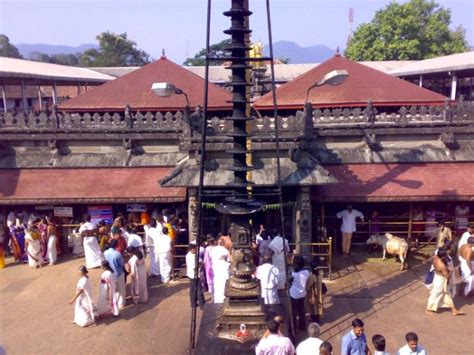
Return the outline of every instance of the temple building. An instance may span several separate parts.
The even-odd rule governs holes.
[[[474,186],[468,178],[474,175],[474,109],[472,104],[447,97],[338,55],[300,75],[277,89],[280,141],[281,181],[283,186],[284,206],[276,206],[275,186],[278,181],[272,94],[267,94],[254,101],[253,114],[257,117],[248,128],[252,132],[251,147],[253,193],[271,206],[284,208],[286,233],[293,241],[310,242],[337,236],[339,223],[335,218],[336,213],[350,203],[370,220],[373,211],[377,210],[381,219],[378,223],[381,230],[410,235],[413,229],[413,209],[435,209],[439,216],[452,221],[455,204],[467,203],[474,212]],[[51,113],[0,113],[0,204],[6,212],[14,206],[70,206],[82,211],[88,206],[110,205],[116,210],[133,203],[149,206],[168,204],[188,213],[192,239],[196,215],[196,195],[199,170],[204,79],[163,57],[156,61],[62,103]],[[230,115],[230,92],[210,83],[205,168],[205,232],[226,231],[227,224],[212,207],[227,196],[232,173],[228,169],[232,162],[224,152],[229,146],[229,122],[223,119]],[[332,70],[346,70],[349,75],[341,85],[310,88]],[[150,88],[154,82],[169,82],[187,95],[174,95],[168,98],[156,96]],[[255,215],[254,226],[278,227],[277,211],[270,208]],[[369,224],[360,227],[359,242],[371,231]]]

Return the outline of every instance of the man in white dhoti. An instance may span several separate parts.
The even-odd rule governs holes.
[[[229,264],[228,260],[229,256],[229,250],[224,247],[225,241],[224,239],[218,239],[218,245],[211,250],[210,254],[212,269],[214,276],[214,290],[213,299],[214,303],[223,303],[225,298],[225,288],[226,282],[229,277]]]
[[[76,293],[74,297],[69,301],[70,304],[75,303],[75,307],[74,318],[73,322],[82,327],[85,327],[96,324],[95,321],[95,315],[96,309],[94,304],[92,301],[92,287],[88,275],[88,271],[85,266],[81,266],[79,269],[81,277],[77,284],[76,289]]]
[[[157,239],[155,243],[155,252],[158,257],[159,267],[161,276],[161,280],[163,283],[167,283],[171,280],[172,262],[172,241],[168,234],[168,230],[167,226],[162,228],[162,233],[159,234]]]
[[[448,281],[451,276],[447,266],[447,260],[448,254],[446,248],[440,248],[437,254],[433,258],[433,264],[435,273],[425,313],[432,315],[437,312],[438,308],[450,308],[453,315],[456,316],[464,313],[458,311],[455,307],[451,296],[448,289]]]
[[[359,211],[353,209],[351,205],[348,205],[346,210],[340,212],[336,214],[337,218],[342,219],[342,224],[340,230],[342,234],[342,250],[344,256],[348,256],[350,253],[352,235],[356,230],[356,218],[360,218],[364,222],[364,215]]]
[[[91,222],[91,216],[86,214],[85,218],[85,222],[80,226],[78,231],[81,235],[83,239],[84,252],[86,263],[86,267],[89,269],[94,268],[101,267],[101,262],[103,261],[103,257],[100,248],[96,235],[97,231],[97,225]]]
[[[114,275],[116,279],[116,290],[117,302],[120,310],[125,307],[126,299],[126,288],[124,268],[124,260],[122,254],[116,250],[117,244],[117,240],[114,239],[109,242],[109,247],[104,253],[104,257],[108,262],[113,271]]]
[[[461,247],[459,251],[459,256],[460,266],[462,278],[463,283],[465,283],[464,291],[464,295],[467,296],[474,290],[474,237],[469,237],[466,244]]]
[[[273,305],[280,304],[280,301],[278,295],[278,289],[279,271],[277,267],[271,264],[271,255],[265,254],[262,258],[262,264],[257,267],[256,274],[256,278],[260,280],[261,288],[261,297],[263,300],[263,306],[264,310],[268,318],[275,311],[272,309]]]
[[[283,239],[276,231],[272,231],[274,236],[268,247],[272,254],[272,264],[277,267],[279,271],[278,278],[278,289],[284,289],[286,281],[286,273],[285,266],[286,262],[285,257],[285,252],[284,248],[286,248],[286,253],[290,252],[288,242],[285,238],[285,242],[283,244]]]
[[[150,259],[150,264],[149,275],[156,277],[160,276],[159,258],[158,256],[157,249],[155,249],[155,245],[157,245],[158,236],[161,234],[162,227],[157,225],[156,219],[151,219],[149,226],[145,226],[145,241]]]

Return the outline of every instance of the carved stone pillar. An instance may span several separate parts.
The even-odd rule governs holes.
[[[311,199],[311,187],[307,186],[303,186],[298,193],[297,198],[298,202],[295,215],[294,224],[296,248],[296,253],[309,257],[311,253],[312,248],[308,245],[299,245],[299,243],[312,243],[312,222]]]
[[[198,203],[197,194],[197,188],[188,188],[188,216],[189,242],[196,240],[199,220],[197,204]]]

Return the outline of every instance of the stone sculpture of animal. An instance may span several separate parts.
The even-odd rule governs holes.
[[[383,250],[383,260],[387,259],[386,258],[386,253],[393,255],[398,255],[401,263],[400,271],[404,269],[405,265],[408,267],[407,263],[408,243],[402,238],[397,237],[389,233],[385,233],[384,235],[374,234],[367,240],[367,244],[376,244],[382,246]]]

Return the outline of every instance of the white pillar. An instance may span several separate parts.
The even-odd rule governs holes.
[[[56,82],[53,82],[53,105],[56,105],[57,103],[57,99]]]
[[[5,87],[6,86],[2,85],[2,95],[3,103],[3,107],[5,114],[7,111],[7,105],[6,98]]]
[[[41,89],[41,88],[38,84],[37,88],[39,103],[39,108],[41,112],[43,109],[42,100]]]
[[[25,90],[25,86],[23,80],[21,82],[21,91],[22,99],[23,111],[26,111],[27,109],[27,102]]]
[[[419,87],[423,87],[423,77],[424,76],[420,75],[419,80]]]
[[[451,93],[451,100],[455,100],[456,98],[457,80],[457,79],[456,75],[452,75]]]

